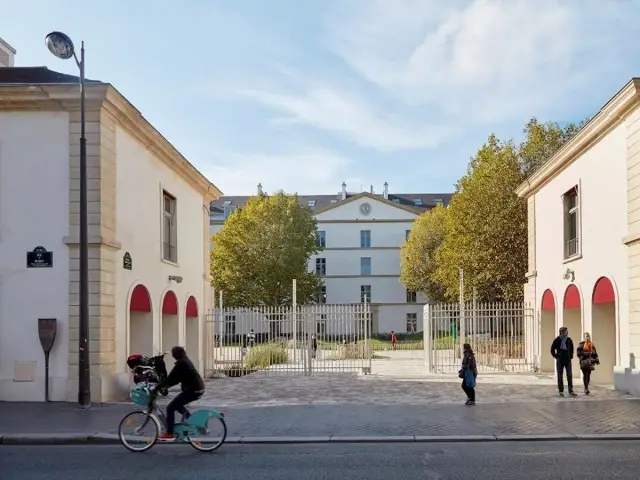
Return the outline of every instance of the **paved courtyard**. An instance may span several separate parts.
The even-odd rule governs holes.
[[[295,376],[283,374],[255,374],[236,378],[207,379],[207,391],[198,404],[222,407],[253,407],[299,405],[415,405],[458,404],[465,399],[456,375],[434,377],[401,377],[347,374],[333,375]],[[533,402],[560,403],[567,400],[558,397],[554,380],[551,376],[509,375],[498,374],[478,376],[477,400],[481,404],[529,403]],[[627,395],[608,388],[594,386],[590,397],[582,395],[572,400],[576,402],[591,402],[631,398]],[[577,384],[576,392],[581,393],[582,389]]]

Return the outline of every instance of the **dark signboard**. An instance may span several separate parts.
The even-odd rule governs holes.
[[[130,254],[128,253],[130,252],[126,252],[123,257],[123,268],[128,270],[132,270],[132,259]]]
[[[48,354],[51,350],[53,346],[56,336],[57,330],[57,319],[38,319],[38,332],[41,345],[45,354]]]
[[[46,319],[38,319],[38,333],[41,345],[43,349],[45,358],[45,401],[49,403],[49,359],[51,351],[55,341],[57,330],[57,320],[52,318]]]
[[[27,268],[51,268],[53,265],[53,252],[47,251],[43,246],[37,246],[31,252],[27,252]]]

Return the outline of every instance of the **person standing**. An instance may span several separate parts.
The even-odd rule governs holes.
[[[560,327],[558,337],[552,342],[551,349],[551,355],[555,358],[556,362],[557,380],[559,395],[564,398],[564,386],[563,373],[566,372],[569,395],[573,397],[577,396],[573,390],[572,363],[571,363],[574,356],[574,345],[572,340],[569,336],[567,327]]]
[[[467,396],[467,400],[464,405],[471,406],[476,405],[475,398],[475,392],[477,373],[477,366],[475,356],[470,344],[466,343],[463,346],[463,356],[461,368],[459,373],[459,377],[462,378],[462,388]]]
[[[246,336],[246,344],[247,348],[253,348],[255,345],[256,336],[254,330],[255,329],[250,329],[250,331]]]
[[[392,350],[396,350],[397,336],[395,332],[393,331],[391,331],[391,340]]]
[[[580,366],[583,376],[584,391],[586,395],[590,394],[589,386],[590,382],[591,373],[600,362],[598,356],[595,346],[592,341],[590,335],[587,331],[584,335],[584,340],[577,346],[576,355],[580,362]]]

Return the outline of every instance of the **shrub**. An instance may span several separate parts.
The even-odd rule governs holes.
[[[269,344],[261,344],[249,349],[244,359],[244,367],[247,369],[254,369],[267,368],[272,365],[288,363],[288,353],[285,347],[280,343],[271,343]]]
[[[331,360],[364,359],[371,358],[372,354],[372,346],[366,346],[363,344],[347,344],[345,345],[339,345],[335,352],[335,354],[330,357]]]

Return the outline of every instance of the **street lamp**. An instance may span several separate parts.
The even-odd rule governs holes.
[[[78,60],[73,43],[70,37],[60,31],[53,31],[46,36],[45,42],[50,52],[56,57],[67,60],[73,57],[80,71],[80,103],[81,119],[80,148],[80,213],[79,217],[80,229],[80,271],[79,280],[80,286],[79,333],[79,369],[78,402],[80,408],[89,408],[91,403],[90,384],[90,363],[88,337],[89,330],[88,259],[87,169],[85,125],[85,71],[84,42],[81,43],[80,59]]]

